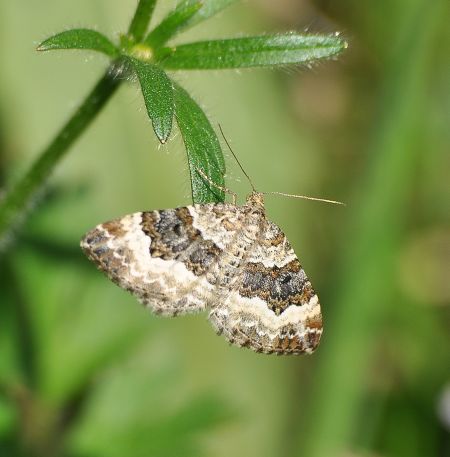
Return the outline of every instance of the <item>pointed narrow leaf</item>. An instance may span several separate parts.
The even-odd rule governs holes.
[[[106,37],[102,34],[94,30],[88,29],[72,29],[55,35],[43,41],[37,48],[38,51],[45,51],[59,49],[86,49],[101,52],[111,57],[116,57],[120,53],[113,43]]]
[[[184,2],[178,5],[176,9],[169,13],[167,17],[146,37],[145,42],[149,47],[157,48],[163,45],[178,32],[182,29],[186,22],[196,14],[202,6],[202,1],[187,1],[189,2]]]
[[[337,36],[305,35],[287,34],[289,35],[272,35],[198,42],[181,45],[171,48],[164,48],[159,51],[156,56],[164,67],[170,69],[219,69],[264,66],[289,65],[307,63],[334,56],[347,47],[346,42]]]
[[[132,37],[137,42],[141,40],[144,36],[153,13],[156,4],[156,0],[140,0],[138,5],[134,16],[129,28],[128,32]]]
[[[172,81],[168,77],[165,72],[155,65],[132,58],[129,58],[130,61],[138,77],[141,87],[149,118],[151,119],[155,133],[161,143],[165,143],[170,135],[172,127],[172,121],[174,113],[174,101]]]
[[[210,184],[198,173],[198,169],[202,170],[213,182],[220,186],[224,186],[225,162],[219,141],[210,123],[202,109],[198,105],[182,87],[174,82],[175,109],[175,113],[178,125],[183,138],[186,149],[191,178],[192,192],[194,203],[224,202],[224,193]]]
[[[184,23],[184,28],[190,27],[209,18],[213,16],[236,1],[237,0],[203,0],[203,5],[196,14],[192,16],[189,20]],[[189,1],[193,2],[196,0],[191,0]]]

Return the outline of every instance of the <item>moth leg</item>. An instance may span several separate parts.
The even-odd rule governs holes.
[[[212,186],[232,196],[232,205],[236,205],[237,198],[237,194],[233,191],[227,188],[228,187],[221,186],[216,183],[209,178],[201,169],[197,168],[196,167],[196,171],[201,175],[201,177],[205,180]]]

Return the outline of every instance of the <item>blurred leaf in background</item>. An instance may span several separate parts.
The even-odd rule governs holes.
[[[301,456],[445,456],[450,453],[448,388],[450,382],[449,301],[448,277],[450,253],[448,178],[449,51],[448,2],[418,0],[344,1],[255,0],[239,4],[180,36],[180,43],[283,30],[308,28],[321,33],[343,30],[351,46],[340,62],[324,63],[310,71],[221,72],[189,72],[177,74],[177,81],[195,97],[213,122],[221,122],[239,156],[259,188],[335,198],[349,203],[346,209],[273,197],[267,204],[269,217],[284,228],[321,297],[326,331],[319,350],[310,358],[274,358],[231,347],[215,336],[201,315],[167,320],[148,315],[130,296],[113,286],[90,266],[78,249],[78,238],[95,223],[138,210],[179,206],[190,201],[188,174],[181,139],[176,137],[161,149],[149,130],[147,116],[135,86],[124,86],[57,171],[51,188],[19,238],[14,251],[0,266],[0,456],[169,456],[188,455],[281,457]],[[110,38],[127,27],[135,3],[84,0],[59,2],[42,1],[35,5],[28,2],[3,2],[0,7],[0,43],[4,66],[0,78],[0,174],[3,184],[21,175],[58,126],[104,70],[105,61],[89,58],[81,63],[71,55],[36,55],[34,45],[65,26],[94,24]],[[227,185],[245,196],[249,189],[230,159]],[[155,25],[175,5],[172,1],[155,10]]]

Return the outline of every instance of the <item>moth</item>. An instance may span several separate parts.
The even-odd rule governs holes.
[[[158,211],[139,212],[99,225],[85,235],[81,242],[82,250],[112,281],[133,294],[156,314],[170,316],[201,311],[209,311],[209,319],[218,333],[223,334],[230,343],[250,348],[257,352],[287,354],[311,353],[318,346],[322,331],[322,317],[318,298],[286,237],[278,226],[266,219],[263,195],[253,191],[243,206],[224,203],[195,205]]]
[[[318,346],[322,333],[322,315],[318,297],[284,233],[277,225],[266,218],[263,193],[256,191],[250,180],[253,189],[243,205],[236,205],[236,195],[227,189],[222,189],[233,194],[233,203],[208,203],[163,210],[138,212],[99,225],[85,235],[81,242],[81,247],[89,259],[115,283],[135,295],[139,301],[158,315],[173,316],[207,310],[209,320],[218,334],[222,335],[232,344],[264,353],[287,354],[312,353]],[[199,169],[200,174],[209,181],[208,177]],[[316,200],[311,197],[296,196]]]

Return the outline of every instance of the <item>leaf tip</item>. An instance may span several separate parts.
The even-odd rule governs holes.
[[[340,44],[342,48],[343,49],[347,49],[349,45],[347,41],[341,37],[341,33],[340,31],[336,31],[334,34],[334,37],[338,39]]]
[[[40,52],[48,50],[48,48],[45,43],[45,41],[43,42],[38,45],[37,44],[36,51]]]
[[[168,140],[172,130],[172,121],[171,118],[169,123],[163,123],[159,120],[152,120],[153,128],[155,134],[161,144],[164,145],[166,144]]]

